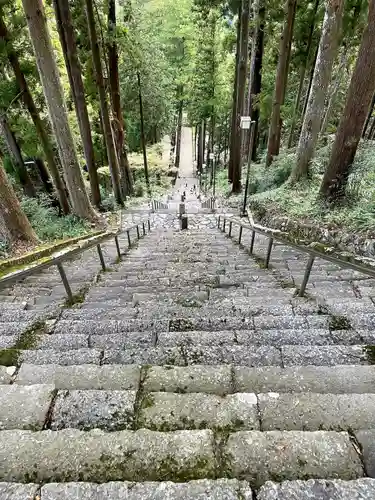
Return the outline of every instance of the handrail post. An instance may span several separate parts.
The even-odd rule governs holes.
[[[238,242],[240,246],[241,243],[243,229],[242,225],[240,226],[239,235],[239,240]]]
[[[228,236],[230,239],[232,232],[232,227],[233,221],[231,220],[229,224],[229,231]]]
[[[140,238],[139,227],[137,223],[136,228],[137,234],[137,238],[139,241]]]
[[[67,296],[69,301],[73,301],[73,296],[71,288],[69,283],[63,266],[61,262],[59,262],[56,264],[60,274]]]
[[[118,238],[117,234],[115,237],[115,240],[116,248],[119,260],[121,260],[121,254]]]
[[[106,267],[102,251],[100,243],[98,244],[97,245],[97,249],[101,265],[103,271],[106,271]]]
[[[250,246],[249,251],[250,254],[253,254],[254,243],[255,241],[255,236],[256,234],[254,230],[253,229],[252,233]]]
[[[218,221],[218,227],[220,230],[220,221],[221,217],[219,214]]]
[[[148,222],[148,231],[150,232],[151,231],[150,220],[149,218],[147,222]]]
[[[129,228],[126,232],[127,232],[128,244],[128,248],[132,247],[131,246],[130,232]]]
[[[145,224],[143,220],[142,224],[143,232],[143,236],[145,236],[146,232],[145,228]]]
[[[225,232],[226,223],[226,219],[224,216],[223,230],[224,234]]]
[[[311,271],[315,258],[313,255],[310,255],[305,271],[304,277],[303,279],[299,293],[299,296],[303,298],[306,288],[310,275]]]
[[[269,241],[267,252],[266,260],[265,263],[265,267],[267,268],[269,267],[269,263],[272,249],[273,243],[273,238],[270,238]]]

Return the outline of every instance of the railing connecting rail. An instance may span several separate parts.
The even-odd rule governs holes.
[[[212,197],[211,197],[201,203],[201,207],[203,208],[207,208],[213,210],[215,207],[215,199]]]
[[[271,256],[272,249],[275,241],[287,246],[294,248],[301,252],[309,255],[309,256],[301,286],[299,290],[299,296],[303,296],[307,286],[315,259],[318,258],[331,262],[343,268],[351,269],[375,278],[375,268],[363,264],[347,261],[337,256],[329,255],[312,248],[296,243],[290,241],[284,237],[276,230],[262,227],[255,224],[246,224],[227,216],[219,215],[217,219],[218,220],[217,227],[225,233],[228,226],[228,236],[232,237],[232,225],[240,226],[238,243],[241,244],[243,230],[245,229],[252,232],[249,249],[249,253],[253,254],[256,233],[262,235],[269,239],[265,261],[265,267],[268,268]]]
[[[159,209],[168,209],[168,204],[165,203],[158,200],[152,200],[151,204],[152,208],[152,212],[154,212],[158,210]]]
[[[132,244],[130,232],[135,230],[137,240],[146,235],[147,229],[149,233],[151,229],[150,219],[146,219],[124,230],[110,232],[85,240],[78,246],[66,249],[50,257],[48,261],[34,264],[32,264],[25,269],[13,272],[0,279],[0,289],[10,285],[52,266],[56,265],[59,271],[68,299],[73,301],[73,294],[63,266],[63,262],[95,246],[96,246],[102,270],[106,271],[106,266],[102,250],[101,245],[114,238],[116,247],[117,254],[120,261],[122,256],[118,236],[123,233],[127,233],[128,249]]]

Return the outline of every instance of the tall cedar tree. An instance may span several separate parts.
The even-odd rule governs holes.
[[[133,179],[129,163],[125,141],[125,124],[122,111],[121,102],[118,63],[118,50],[116,40],[116,4],[115,0],[108,0],[108,21],[109,41],[107,49],[108,55],[109,80],[113,113],[113,127],[115,134],[117,153],[118,157],[121,181],[121,187],[123,192],[123,196],[129,195],[134,192]]]
[[[233,169],[234,157],[233,153],[236,146],[237,132],[237,113],[238,91],[238,77],[239,73],[238,70],[240,62],[241,40],[241,22],[240,22],[242,10],[242,2],[240,2],[239,11],[239,16],[237,22],[236,50],[235,65],[235,70],[233,87],[232,102],[231,125],[230,131],[229,148],[228,177],[228,181],[231,182],[233,181]]]
[[[102,123],[103,125],[104,135],[112,184],[113,189],[116,201],[119,205],[123,205],[122,195],[120,182],[119,165],[110,121],[108,105],[103,75],[101,58],[100,53],[95,24],[95,20],[92,0],[85,0],[86,14],[89,31],[90,42],[96,82],[98,88]]]
[[[306,72],[312,45],[314,31],[316,19],[317,11],[319,6],[320,0],[315,0],[308,37],[306,47],[304,58],[302,65],[300,77],[298,90],[294,106],[292,122],[289,135],[288,144],[288,148],[291,148],[293,144],[295,127],[298,118],[300,105]]]
[[[68,1],[64,0],[53,0],[58,30],[68,75],[73,98],[83,146],[89,177],[92,201],[95,206],[99,207],[101,200],[97,171],[95,161],[91,130],[85,97],[85,92],[82,77],[80,64],[78,58],[75,36],[73,28],[71,15]]]
[[[12,186],[8,179],[2,164],[0,160],[0,236],[5,239],[9,238],[11,245],[20,240],[26,241],[33,244],[37,243],[37,238],[26,216],[22,210],[19,202]]]
[[[41,118],[20,65],[17,55],[13,48],[7,28],[4,21],[3,13],[0,6],[0,39],[4,40],[7,52],[7,56],[14,73],[19,92],[21,93],[21,98],[25,106],[28,110],[32,119],[38,136],[41,143],[48,166],[60,205],[63,213],[67,214],[71,211],[65,189],[64,183],[60,175],[58,167],[55,158],[52,145],[46,129]]]
[[[69,123],[59,72],[54,55],[49,33],[42,0],[22,0],[31,39],[36,59],[39,74],[43,89],[52,126],[57,143],[61,162],[73,212],[78,216],[89,220],[96,221],[97,217],[90,203],[83,180]]]
[[[232,192],[237,193],[241,191],[241,138],[240,119],[244,111],[246,87],[246,77],[248,53],[249,29],[250,0],[242,0],[241,17],[240,22],[241,26],[240,35],[240,51],[238,68],[237,87],[236,121],[235,128],[235,135],[234,140],[231,145],[231,155],[233,159],[232,184]]]
[[[279,154],[282,122],[281,115],[281,108],[284,103],[288,77],[288,71],[290,59],[291,46],[293,35],[293,31],[296,9],[297,0],[287,0],[285,4],[285,12],[286,16],[280,42],[279,57],[276,76],[275,89],[273,98],[272,111],[270,123],[267,150],[266,165],[270,166],[274,157]]]
[[[324,108],[332,73],[333,66],[336,55],[341,28],[344,0],[327,0],[326,9],[323,25],[318,54],[315,66],[314,75],[302,128],[297,149],[297,157],[295,166],[291,175],[291,181],[294,182],[307,177],[310,163],[315,151],[324,112]]]
[[[320,196],[326,203],[332,205],[338,203],[344,196],[350,170],[354,160],[357,149],[375,90],[375,0],[369,0],[368,22],[363,34],[355,68],[352,76],[344,109],[337,132],[329,162],[324,175],[320,189]]]
[[[13,160],[13,164],[18,177],[23,189],[25,195],[31,197],[36,197],[36,191],[23,160],[20,147],[13,132],[10,127],[8,122],[5,116],[0,113],[0,134],[2,134],[6,145]]]

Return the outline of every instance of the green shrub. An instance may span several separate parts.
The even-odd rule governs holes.
[[[37,198],[33,198],[23,197],[21,201],[21,205],[39,239],[43,241],[48,241],[78,236],[87,232],[90,229],[87,223],[74,215],[70,215],[59,217],[57,208],[50,206],[51,202],[47,195],[42,195]]]

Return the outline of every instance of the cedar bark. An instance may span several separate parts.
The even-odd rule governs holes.
[[[118,157],[122,189],[124,196],[134,193],[134,184],[127,153],[127,147],[125,142],[126,130],[121,104],[118,62],[118,50],[116,40],[116,4],[115,0],[108,0],[108,28],[110,39],[107,49],[108,53],[109,79],[114,120],[113,120],[116,144],[116,148]]]
[[[288,143],[288,148],[291,148],[293,143],[295,126],[296,124],[299,112],[300,104],[305,77],[311,49],[314,30],[315,26],[316,16],[320,0],[315,0],[314,9],[307,42],[305,58],[301,71],[299,85],[295,103],[294,108],[292,121]]]
[[[22,209],[11,184],[8,179],[2,164],[0,160],[0,233],[0,235],[10,238],[10,243],[13,244],[19,240],[27,241],[34,244],[38,241],[29,221],[28,220]]]
[[[105,87],[100,53],[95,24],[95,20],[92,0],[85,0],[86,16],[88,25],[90,42],[96,83],[98,88],[102,123],[103,124],[104,136],[113,190],[115,197],[117,203],[122,206],[123,202],[120,181],[119,164],[111,125],[110,121],[108,105]]]
[[[0,132],[2,132],[3,137],[6,144],[9,152],[13,160],[14,165],[25,195],[29,197],[36,197],[36,191],[23,160],[20,148],[15,136],[8,123],[4,115],[0,115]]]
[[[93,144],[90,123],[85,98],[85,92],[82,77],[80,64],[78,58],[76,43],[68,0],[53,0],[58,30],[63,53],[73,97],[78,122],[87,166],[88,170],[93,204],[99,208],[101,201],[97,171],[95,163]]]
[[[53,130],[58,146],[60,158],[73,211],[77,216],[96,221],[97,217],[91,205],[86,191],[77,157],[73,139],[69,125],[63,91],[47,25],[42,0],[22,0],[39,73]]]
[[[281,115],[281,107],[284,103],[288,77],[288,70],[290,58],[291,47],[297,0],[287,0],[285,4],[285,11],[286,17],[281,37],[279,55],[272,109],[269,131],[266,162],[266,166],[270,166],[274,157],[279,154],[282,122]]]
[[[239,12],[239,17],[237,23],[236,53],[235,70],[233,91],[232,98],[232,107],[231,124],[229,144],[229,149],[228,176],[228,181],[231,182],[233,181],[233,165],[234,153],[236,145],[237,123],[237,112],[238,90],[238,71],[240,62],[241,38],[241,22],[240,22],[242,10],[242,3],[240,3]]]
[[[364,138],[366,134],[374,109],[375,105],[375,92],[370,106],[370,107],[366,120],[363,131],[362,136]]]
[[[324,175],[320,190],[320,196],[327,203],[333,205],[340,201],[345,195],[345,191],[351,167],[353,163],[362,132],[375,90],[375,0],[369,0],[368,23],[364,31],[356,63],[349,87],[346,103],[337,132],[330,159]]]
[[[339,36],[341,28],[344,0],[328,0],[326,4],[326,9],[318,52],[311,89],[297,149],[297,155],[296,163],[290,177],[292,183],[307,177],[309,172],[309,166],[314,154],[323,118],[325,101],[327,95],[332,73],[333,65],[336,56]]]
[[[179,85],[177,95],[178,93],[178,102],[177,121],[176,144],[175,167],[178,169],[180,165],[181,147],[182,124],[183,114],[183,98],[182,100],[183,92],[183,85]]]
[[[65,190],[65,187],[58,168],[51,143],[41,118],[30,91],[24,75],[21,69],[17,54],[12,47],[8,31],[3,19],[3,14],[0,7],[0,39],[3,39],[6,44],[7,54],[8,59],[12,67],[16,80],[19,91],[22,92],[21,98],[25,106],[28,110],[33,121],[37,133],[42,145],[57,196],[63,213],[68,215],[70,208]]]
[[[149,179],[148,164],[147,156],[146,143],[144,124],[143,102],[142,95],[142,90],[140,73],[138,71],[137,76],[138,85],[139,99],[140,120],[141,128],[141,139],[143,155],[144,163],[144,171],[147,189],[149,195],[151,196],[151,192]]]
[[[241,138],[240,119],[244,111],[246,87],[246,76],[248,53],[249,27],[250,0],[242,0],[241,19],[240,53],[238,71],[238,81],[236,113],[235,136],[235,142],[233,154],[232,189],[233,194],[241,191]]]

